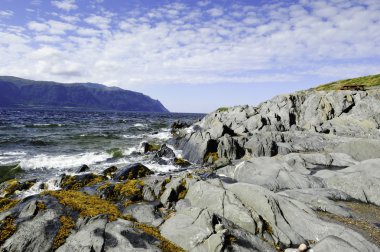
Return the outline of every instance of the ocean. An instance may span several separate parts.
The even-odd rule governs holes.
[[[18,165],[24,171],[19,174],[19,178],[35,178],[41,182],[50,181],[63,173],[74,173],[84,164],[90,167],[90,172],[99,172],[113,165],[120,167],[133,163],[140,162],[155,172],[160,173],[175,171],[178,167],[171,165],[161,165],[152,160],[151,154],[139,154],[143,142],[162,144],[171,137],[170,128],[171,124],[178,120],[191,123],[200,119],[205,115],[199,114],[166,113],[106,112],[89,112],[77,111],[0,109],[0,166]],[[181,150],[175,150],[176,156],[181,156]]]

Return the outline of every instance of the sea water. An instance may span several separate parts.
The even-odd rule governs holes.
[[[89,166],[91,172],[99,172],[113,165],[120,168],[131,163],[140,162],[155,172],[166,172],[175,171],[178,167],[171,165],[161,165],[157,163],[148,156],[140,153],[141,143],[146,142],[161,144],[171,138],[170,126],[173,122],[179,120],[191,123],[200,119],[204,116],[199,114],[161,113],[113,112],[95,112],[47,110],[32,110],[0,109],[0,166],[19,165],[23,171],[19,176],[23,178],[35,178],[41,182],[47,182],[64,173],[74,173],[84,164]],[[177,156],[181,156],[181,150],[175,150]]]

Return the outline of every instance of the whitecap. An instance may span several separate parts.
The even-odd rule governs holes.
[[[148,125],[147,124],[137,123],[132,126],[137,127],[147,127]]]
[[[44,154],[40,154],[29,158],[23,159],[20,163],[21,168],[26,170],[41,169],[55,169],[62,170],[66,169],[79,167],[84,164],[91,165],[105,161],[110,158],[112,158],[112,155],[107,153],[99,153],[91,152],[89,153],[83,153],[75,155],[62,155],[52,156]]]
[[[144,134],[132,135],[126,134],[122,136],[127,139],[140,139],[145,137],[145,136]]]

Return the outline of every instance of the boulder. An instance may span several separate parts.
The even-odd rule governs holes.
[[[148,168],[140,163],[134,163],[122,168],[121,168],[114,173],[113,178],[119,180],[134,179],[138,178],[142,178],[148,175],[155,173]]]
[[[165,144],[163,144],[160,149],[159,149],[155,155],[156,156],[161,158],[163,157],[167,158],[171,159],[169,158],[174,158],[176,157],[174,151]]]

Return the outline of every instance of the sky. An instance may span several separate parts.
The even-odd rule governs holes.
[[[211,112],[219,107],[248,104],[255,105],[278,94],[288,93],[336,80],[380,73],[380,0],[301,0],[297,1],[253,0],[189,0],[185,1],[149,0],[0,0],[0,75],[9,75],[36,80],[46,80],[69,83],[74,82],[93,82],[141,92],[159,100],[172,112]]]

